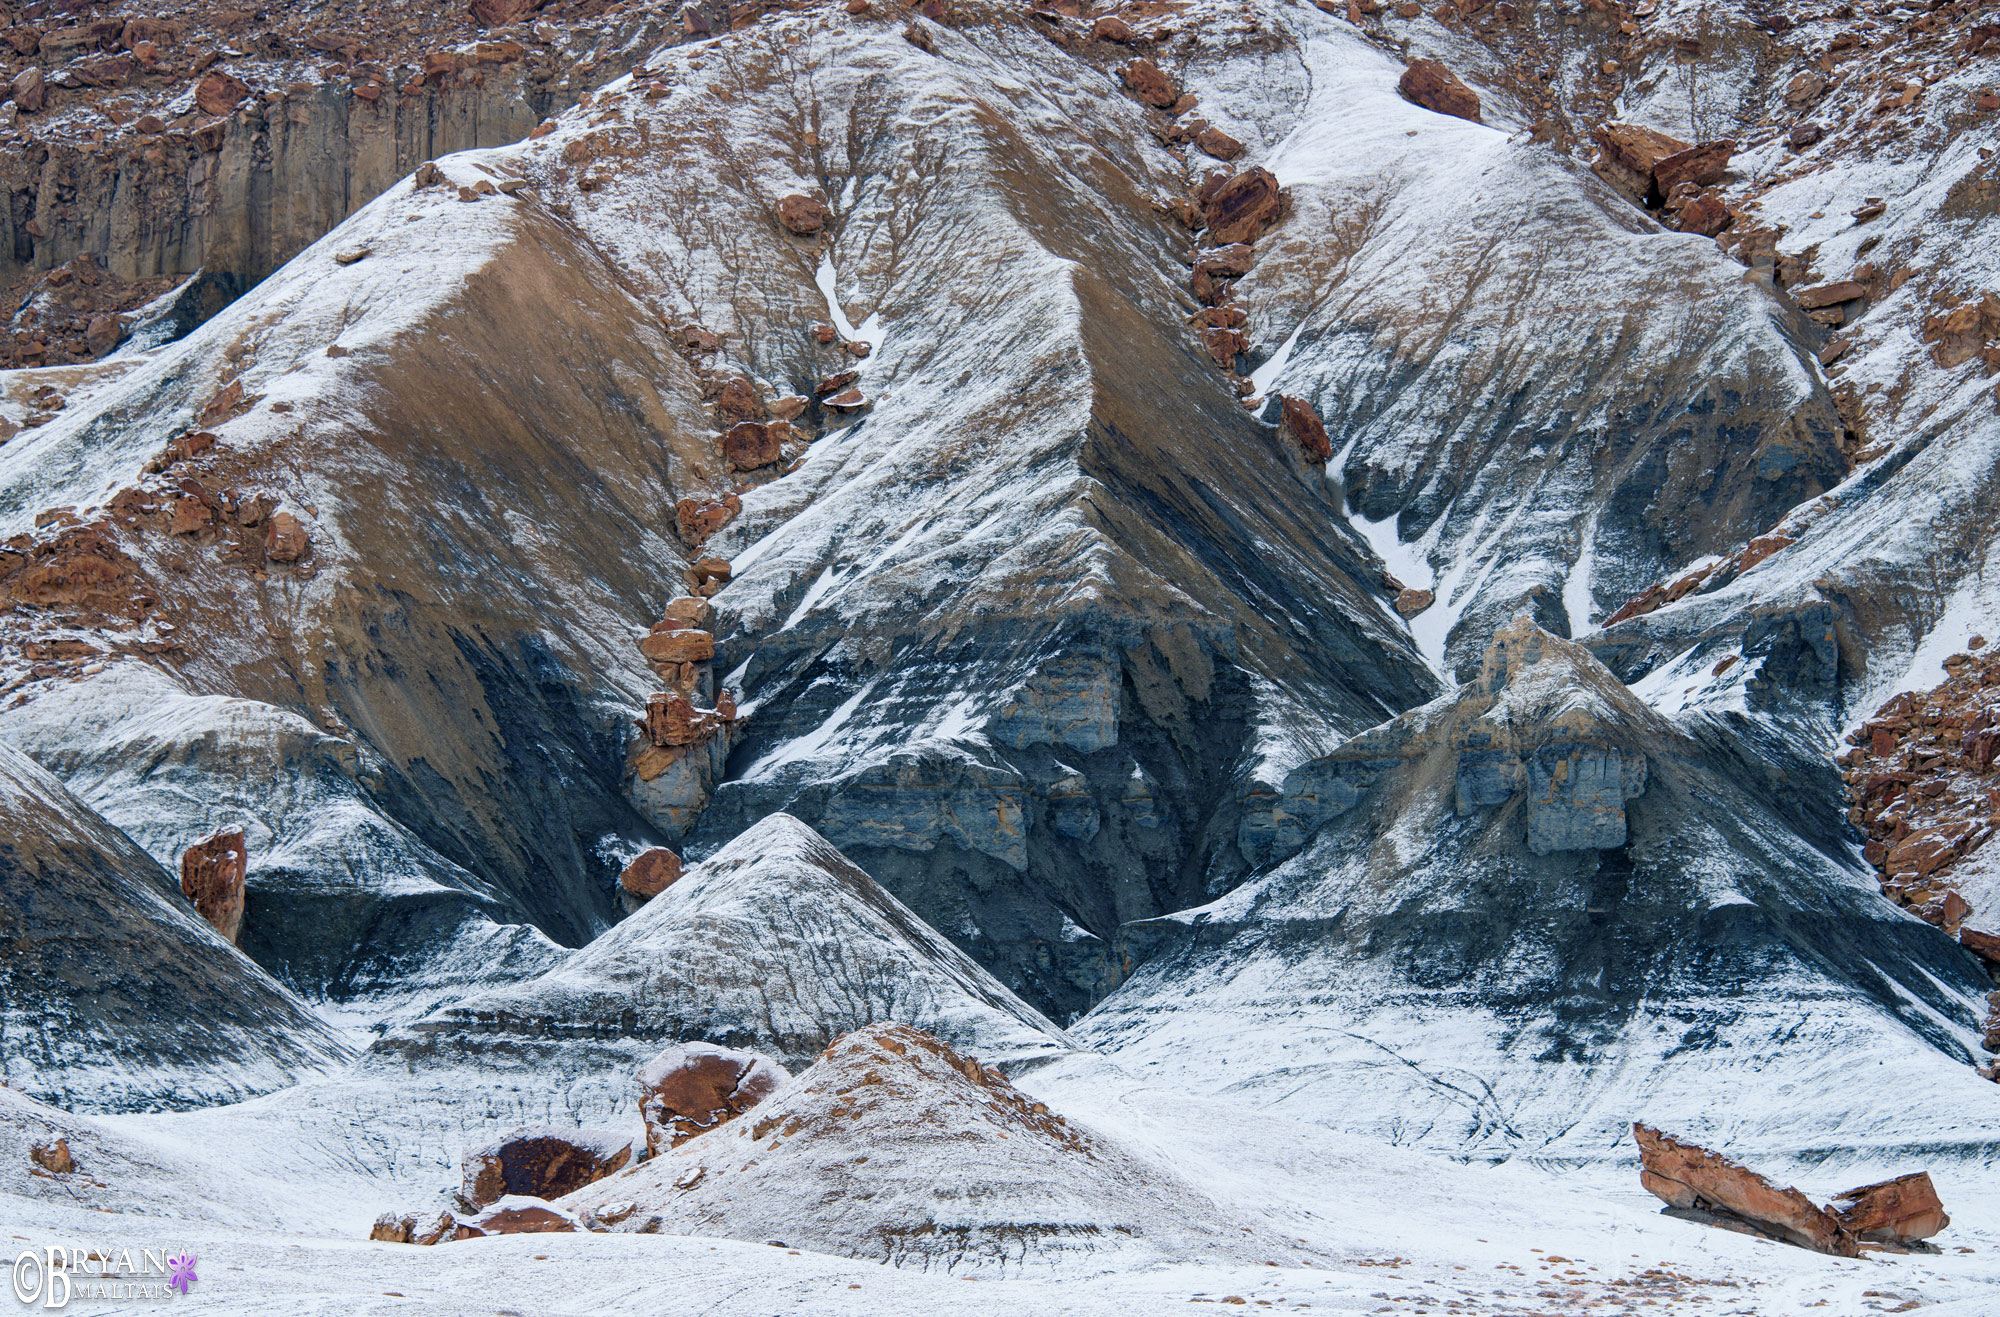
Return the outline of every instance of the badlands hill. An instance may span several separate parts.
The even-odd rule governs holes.
[[[603,1237],[542,1248],[655,1261],[842,1310],[851,1273],[755,1237],[835,1254],[994,1274],[999,1237],[1078,1241],[1094,1204],[1117,1246],[1048,1246],[1037,1275],[1105,1275],[1104,1306],[1281,1296],[1242,1279],[1270,1260],[1296,1302],[1326,1256],[1412,1266],[1474,1312],[1546,1303],[1528,1270],[1487,1294],[1453,1267],[1641,1252],[1619,1285],[1528,1263],[1604,1304],[1679,1300],[1726,1277],[1758,1312],[1863,1302],[1862,1263],[1758,1264],[1761,1246],[1653,1218],[1631,1176],[1633,1119],[1749,1160],[1819,1195],[1928,1166],[1971,1253],[1899,1260],[1897,1301],[1958,1302],[2000,1239],[1985,1182],[2000,1144],[1994,549],[2000,443],[2000,23],[1977,1],[1140,0],[335,3],[257,12],[193,0],[0,4],[0,281],[11,297],[0,361],[0,1053],[13,1158],[1,1201],[35,1231],[170,1215],[253,1258],[253,1226],[359,1242],[377,1212],[444,1207],[463,1152],[529,1125],[636,1132],[634,1070],[675,1041],[756,1048],[796,1073],[799,1133],[749,1169],[755,1125],[713,1131],[671,1155],[731,1176],[648,1182],[661,1218],[730,1245]],[[813,1073],[895,1024],[925,1030],[1110,1152],[1025,1173],[1048,1135],[966,1116],[984,1215],[828,1178],[857,1143]],[[483,1238],[425,1250],[377,1243],[307,1285],[330,1312],[387,1292],[510,1297],[536,1254]],[[944,1069],[882,1107],[883,1159],[920,1181],[937,1129],[985,1102]],[[59,1136],[119,1172],[71,1182],[33,1153]],[[1022,1276],[994,1311],[1096,1303]],[[906,1278],[887,1310],[987,1303]],[[1396,1208],[1342,1206],[1326,1162]],[[232,1200],[214,1148],[251,1165]]]

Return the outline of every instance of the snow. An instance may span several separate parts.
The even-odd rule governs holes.
[[[825,297],[830,318],[840,333],[842,342],[860,341],[869,344],[871,351],[855,365],[856,372],[866,375],[880,360],[879,356],[886,341],[880,310],[872,312],[858,328],[852,324],[838,294],[838,273],[829,252],[823,255],[815,276],[815,282]]]

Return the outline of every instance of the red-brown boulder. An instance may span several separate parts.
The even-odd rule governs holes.
[[[732,469],[740,471],[754,470],[776,463],[781,457],[781,441],[769,426],[758,422],[745,420],[732,425],[721,438],[723,456]]]
[[[15,75],[8,86],[8,93],[19,111],[26,113],[34,113],[42,109],[46,100],[46,79],[37,66],[29,66]]]
[[[1213,158],[1227,161],[1235,159],[1241,155],[1244,149],[1241,143],[1220,129],[1210,126],[1195,133],[1194,142],[1197,148]]]
[[[220,828],[185,850],[181,864],[181,890],[202,916],[231,944],[237,941],[243,914],[247,853],[244,831],[240,827]]]
[[[759,401],[754,387],[748,379],[738,376],[725,380],[716,392],[714,406],[717,413],[724,421],[731,421],[755,419],[763,414],[763,409]]]
[[[716,500],[700,500],[692,498],[683,498],[676,503],[676,527],[681,539],[690,546],[698,546],[708,538],[723,528],[742,511],[741,498],[731,492]]]
[[[683,575],[692,593],[703,598],[710,598],[726,585],[732,577],[732,567],[728,560],[715,557],[705,557],[694,561]]]
[[[781,199],[777,208],[777,216],[783,227],[794,234],[804,236],[814,234],[823,229],[830,217],[829,209],[818,200],[801,194],[790,194]]]
[[[675,691],[656,692],[650,697],[641,726],[649,743],[663,749],[697,744],[707,740],[715,733],[717,722],[713,715],[697,708],[686,697]]]
[[[638,1071],[639,1100],[649,1152],[655,1155],[720,1125],[755,1106],[780,1088],[788,1076],[777,1063],[760,1054],[693,1041],[668,1047]]]
[[[681,628],[709,629],[714,618],[714,607],[707,599],[695,596],[680,596],[669,601],[663,610],[663,621],[653,629]]]
[[[472,0],[468,10],[475,22],[482,27],[496,27],[509,25],[520,21],[534,12],[539,6],[539,0]]]
[[[461,1159],[462,1197],[469,1205],[482,1208],[512,1194],[546,1199],[555,1199],[618,1171],[632,1160],[632,1139],[606,1130],[581,1129],[559,1130],[548,1126],[520,1128],[507,1136],[466,1151]]]
[[[1835,1217],[1818,1207],[1796,1189],[1781,1188],[1727,1158],[1635,1122],[1633,1129],[1641,1154],[1641,1185],[1674,1208],[1704,1210],[1736,1217],[1765,1232],[1810,1249],[1842,1257],[1858,1257],[1859,1249],[1854,1238]]]
[[[822,378],[815,390],[818,396],[823,397],[843,391],[854,385],[859,378],[859,372],[852,370],[843,370]]]
[[[523,1195],[508,1195],[477,1214],[456,1221],[447,1238],[451,1242],[488,1236],[536,1233],[561,1233],[580,1232],[584,1227],[575,1216],[542,1198]]]
[[[1241,329],[1220,327],[1202,329],[1201,334],[1202,342],[1215,362],[1226,370],[1233,369],[1236,356],[1248,350],[1248,341]]]
[[[1130,44],[1134,38],[1134,33],[1126,22],[1114,15],[1105,15],[1097,18],[1093,24],[1091,34],[1093,39],[1109,41],[1121,44]]]
[[[641,901],[648,900],[662,892],[682,875],[682,862],[675,852],[663,847],[654,847],[643,852],[626,865],[619,877],[621,889]]]
[[[1950,1222],[1927,1172],[1918,1172],[1843,1192],[1835,1197],[1830,1208],[1848,1232],[1863,1240],[1903,1243],[1929,1238],[1941,1232]]]
[[[638,647],[644,656],[655,663],[680,663],[703,662],[713,659],[715,651],[714,637],[709,631],[696,629],[666,629],[653,631],[640,640]]]
[[[1477,122],[1481,122],[1481,103],[1477,94],[1440,62],[1420,58],[1410,64],[1399,80],[1399,91],[1409,101],[1437,113]]]
[[[202,113],[217,116],[229,114],[249,93],[248,87],[236,78],[220,70],[211,70],[196,84],[195,97],[197,106]]]
[[[1303,399],[1281,394],[1279,398],[1281,413],[1281,430],[1286,437],[1298,445],[1300,450],[1309,460],[1323,462],[1329,460],[1332,455],[1330,440],[1323,423],[1311,403]]]
[[[1703,187],[1711,186],[1722,179],[1736,146],[1735,140],[1725,139],[1701,143],[1667,156],[1656,163],[1652,170],[1654,189],[1662,198],[1670,194],[1682,183],[1690,183]]]
[[[1131,61],[1120,72],[1126,86],[1137,99],[1150,106],[1163,110],[1174,106],[1180,96],[1169,76],[1150,60],[1141,58]]]
[[[1276,177],[1261,167],[1253,167],[1224,180],[1211,191],[1204,187],[1204,216],[1209,243],[1221,245],[1249,242],[1260,236],[1279,220],[1283,212],[1283,195]]]
[[[310,547],[310,535],[302,522],[293,513],[281,511],[272,515],[266,530],[264,549],[266,558],[278,562],[295,562],[305,556]]]

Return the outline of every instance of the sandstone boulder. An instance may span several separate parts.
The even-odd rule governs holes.
[[[75,1172],[76,1164],[66,1138],[57,1138],[51,1141],[32,1144],[30,1148],[30,1161],[52,1174],[65,1175]]]
[[[703,500],[685,497],[676,503],[676,528],[682,540],[692,547],[698,546],[733,520],[742,510],[741,498],[731,492],[720,499]]]
[[[1653,168],[1653,189],[1661,197],[1667,196],[1685,182],[1705,188],[1721,181],[1736,146],[1735,140],[1725,139],[1702,143],[1670,155],[1658,161]]]
[[[680,877],[682,872],[681,860],[675,852],[663,847],[654,847],[643,852],[626,865],[619,877],[621,889],[641,901],[648,900],[662,892]]]
[[[1423,612],[1435,602],[1435,594],[1432,590],[1407,587],[1402,587],[1397,592],[1394,606],[1399,616],[1410,618]]]
[[[13,77],[8,86],[8,91],[18,110],[25,113],[33,113],[42,110],[46,100],[46,83],[44,75],[38,67],[30,66],[23,69]]]
[[[1179,98],[1179,93],[1168,75],[1150,60],[1141,58],[1131,61],[1120,72],[1127,89],[1138,99],[1149,106],[1164,110],[1174,106]]]
[[[1204,214],[1208,242],[1218,245],[1252,242],[1277,222],[1283,213],[1283,195],[1276,177],[1261,167],[1252,167],[1221,182],[1205,197]]]
[[[574,1214],[539,1197],[523,1195],[510,1195],[500,1199],[477,1214],[457,1220],[448,1237],[449,1242],[489,1236],[538,1233],[569,1233],[582,1231],[585,1227]]]
[[[1762,1231],[1815,1251],[1846,1257],[1859,1256],[1858,1245],[1842,1223],[1794,1189],[1781,1188],[1727,1158],[1635,1122],[1634,1135],[1640,1149],[1642,1186],[1675,1209],[1707,1211],[1739,1219]]]
[[[728,379],[721,384],[715,396],[713,405],[718,416],[726,421],[743,421],[755,419],[763,414],[763,409],[757,397],[755,389],[749,380],[739,375]]]
[[[670,600],[663,611],[663,621],[665,625],[697,629],[710,629],[714,618],[714,607],[707,599],[694,596],[681,596]]]
[[[540,0],[471,0],[469,11],[475,22],[482,27],[499,27],[517,23],[531,14],[539,7]]]
[[[714,716],[697,708],[684,696],[677,691],[656,692],[648,701],[645,718],[639,723],[648,741],[654,746],[663,749],[698,744],[708,739],[717,730]]]
[[[704,662],[713,658],[715,653],[714,635],[705,630],[672,628],[653,631],[639,641],[639,650],[649,660],[656,663],[683,663]]]
[[[1842,280],[1796,289],[1793,295],[1803,308],[1816,309],[1835,305],[1865,296],[1866,290],[1862,285],[1852,280]]]
[[[786,1072],[775,1062],[760,1054],[695,1041],[669,1047],[638,1070],[639,1098],[649,1152],[656,1155],[733,1119],[776,1092],[787,1080]]]
[[[790,194],[781,199],[777,208],[777,215],[780,222],[790,233],[803,236],[817,233],[823,229],[830,217],[830,213],[825,205],[816,199],[800,194]]]
[[[816,394],[823,398],[850,388],[859,380],[859,372],[852,370],[844,370],[823,377],[815,389]]]
[[[229,114],[249,93],[249,88],[239,80],[220,70],[211,70],[197,83],[195,91],[196,105],[203,114],[218,116]]]
[[[802,395],[790,395],[775,400],[769,404],[767,411],[771,417],[789,422],[797,420],[811,401]]]
[[[264,550],[267,559],[278,562],[294,562],[304,557],[310,549],[310,534],[294,513],[280,511],[271,516],[266,530]]]
[[[411,1243],[417,1218],[414,1214],[389,1212],[379,1216],[371,1229],[369,1237],[371,1241],[399,1243]]]
[[[607,1130],[585,1129],[560,1130],[546,1125],[521,1128],[504,1137],[465,1151],[461,1161],[461,1196],[468,1205],[483,1208],[511,1195],[555,1199],[620,1170],[632,1160],[633,1139]]]
[[[848,413],[858,411],[866,406],[865,397],[858,388],[851,388],[826,399],[824,405],[833,411]]]
[[[765,424],[748,420],[735,423],[723,434],[721,442],[724,458],[734,470],[745,471],[758,469],[775,463],[781,457],[781,443]]]
[[[231,944],[237,941],[243,913],[247,854],[244,832],[240,827],[220,828],[185,850],[181,864],[181,890],[199,913]]]
[[[730,561],[715,557],[705,557],[695,561],[685,572],[684,577],[692,593],[704,598],[710,598],[721,590],[731,579],[732,571]]]
[[[1304,399],[1280,394],[1279,398],[1281,413],[1281,429],[1286,438],[1295,443],[1309,460],[1323,462],[1329,460],[1332,455],[1330,440],[1323,424],[1312,404]]]
[[[1859,1239],[1882,1242],[1908,1243],[1929,1238],[1941,1232],[1950,1222],[1927,1172],[1918,1172],[1843,1192],[1835,1197],[1830,1207],[1844,1228]]]
[[[1213,158],[1227,161],[1237,159],[1244,150],[1243,144],[1221,130],[1211,126],[1198,131],[1193,138],[1197,148]]]
[[[1399,80],[1399,91],[1408,100],[1431,111],[1476,122],[1481,121],[1481,103],[1477,94],[1441,63],[1433,60],[1419,59],[1411,63]]]

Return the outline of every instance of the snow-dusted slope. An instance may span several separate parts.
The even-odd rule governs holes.
[[[1132,928],[1145,960],[1131,980],[1075,1027],[1077,1037],[1160,1080],[1395,1141],[1473,1155],[1582,1161],[1625,1157],[1630,1121],[1641,1118],[1761,1156],[1823,1156],[1836,1147],[1882,1155],[1906,1148],[1976,1161],[1993,1155],[1993,1088],[1967,1064],[1986,983],[1974,960],[1930,928],[1879,899],[1869,878],[1799,813],[1782,761],[1668,722],[1634,697],[1583,650],[1522,622],[1499,634],[1476,685],[1408,714],[1293,772],[1255,821],[1272,870],[1216,903]]]
[[[1289,1238],[1248,1228],[1168,1168],[1072,1123],[1021,1093],[1004,1078],[903,1024],[881,1024],[844,1036],[787,1086],[747,1114],[631,1169],[574,1192],[562,1204],[617,1220],[616,1228],[785,1242],[821,1252],[878,1259],[913,1269],[1000,1275],[1015,1269],[1091,1269],[1202,1259],[1307,1261],[1314,1255]]]
[[[126,837],[25,756],[0,745],[0,1018],[0,1066],[8,1088],[75,1110],[100,1111],[190,1107],[232,1101],[292,1084],[345,1061],[351,1053],[338,1036],[196,914],[172,878]]]
[[[384,1036],[371,1050],[377,1067],[467,1068],[485,1073],[558,1074],[628,1088],[638,1066],[670,1042],[697,1039],[764,1052],[800,1067],[840,1036],[865,1025],[891,1020],[911,1023],[992,1064],[1049,1055],[1074,1045],[1056,1028],[908,910],[812,830],[785,814],[773,814],[692,869],[617,927],[539,978],[475,994]]]

